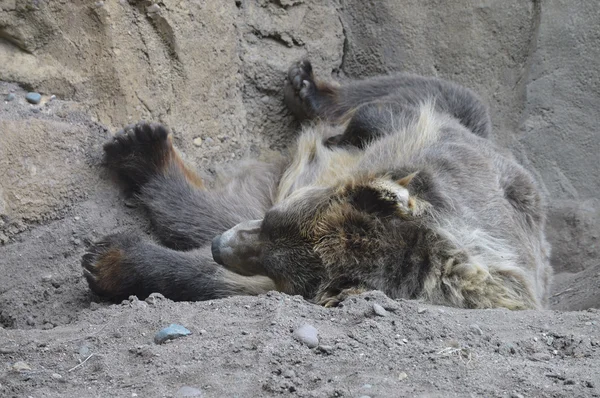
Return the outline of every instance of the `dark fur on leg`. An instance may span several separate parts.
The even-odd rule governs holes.
[[[280,166],[255,162],[246,166],[233,181],[213,190],[200,190],[190,183],[179,167],[169,166],[163,173],[152,178],[142,189],[138,197],[148,210],[156,234],[162,244],[177,250],[188,250],[200,247],[208,243],[213,238],[242,221],[262,218],[265,212],[272,204],[271,194],[280,171]]]
[[[351,119],[356,113],[359,120],[354,122],[360,126],[351,127],[342,142],[346,144],[351,142],[353,133],[364,134],[370,125],[368,121],[360,121],[366,118],[380,123],[373,112],[377,108],[370,108],[364,112],[358,110],[365,105],[372,103],[385,103],[401,109],[411,108],[418,109],[424,102],[433,101],[437,110],[452,115],[476,135],[486,138],[491,134],[491,120],[487,108],[476,94],[471,90],[454,83],[432,77],[425,77],[403,73],[389,76],[377,77],[350,83],[339,87],[316,79],[309,61],[304,60],[293,64],[288,73],[285,88],[285,96],[286,104],[299,120],[319,118],[334,123],[342,123]],[[393,115],[402,113],[392,110]],[[358,142],[364,142],[359,137]]]
[[[245,277],[231,273],[213,262],[209,247],[187,252],[175,251],[126,234],[108,235],[90,247],[82,259],[84,274],[92,291],[101,296],[117,300],[133,295],[143,298],[154,292],[158,292],[171,299],[183,301],[194,301],[220,298],[238,294],[258,294],[274,289],[273,281],[265,277]]]

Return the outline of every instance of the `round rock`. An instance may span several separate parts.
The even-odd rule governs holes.
[[[13,101],[15,99],[15,95],[14,93],[10,93],[6,96],[5,100],[8,102]]]
[[[317,329],[311,325],[307,324],[303,324],[294,330],[293,334],[296,339],[310,348],[314,348],[318,346],[319,342]]]
[[[476,334],[477,335],[483,335],[484,333],[480,327],[476,324],[471,324],[469,327],[472,333]]]
[[[29,103],[34,104],[39,104],[41,100],[42,97],[41,94],[40,94],[36,92],[30,92],[26,95],[26,99]]]
[[[26,362],[22,361],[17,361],[12,365],[11,369],[16,372],[27,371],[31,370],[31,368]]]
[[[374,303],[372,307],[375,314],[379,316],[384,317],[388,315],[387,311],[380,305],[376,303]]]

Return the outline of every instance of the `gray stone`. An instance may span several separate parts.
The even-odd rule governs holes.
[[[294,378],[296,377],[296,373],[293,370],[289,369],[282,373],[284,377],[289,379]]]
[[[31,369],[30,365],[23,361],[17,361],[11,366],[11,370],[15,371],[16,372],[20,372],[27,371],[31,370]]]
[[[541,352],[537,352],[539,353],[535,353],[530,356],[529,359],[533,361],[537,361],[541,362],[548,361],[552,358],[550,354]]]
[[[5,97],[5,101],[10,102],[14,100],[15,98],[15,94],[13,93],[7,93],[9,94]]]
[[[203,392],[199,389],[192,387],[187,386],[183,386],[176,392],[175,397],[176,398],[197,397],[203,397]]]
[[[154,338],[154,342],[157,344],[161,344],[166,341],[179,338],[185,336],[192,334],[188,329],[181,325],[176,324],[172,324],[167,327],[157,332]]]
[[[151,14],[156,13],[160,11],[160,6],[157,4],[153,4],[148,7],[147,8],[147,13]]]
[[[294,330],[293,334],[296,339],[310,348],[314,348],[318,346],[319,342],[318,333],[317,329],[311,325],[307,324],[303,324]]]
[[[386,317],[388,314],[388,312],[380,305],[376,303],[372,304],[373,312],[377,315],[382,317]]]
[[[154,292],[156,293],[151,293],[145,300],[145,302],[151,305],[155,305],[161,301],[165,299],[165,297],[160,293],[158,293]]]
[[[26,99],[27,101],[32,104],[39,104],[41,101],[41,94],[34,92],[29,92],[28,94],[27,92]]]
[[[471,324],[469,327],[470,330],[475,334],[479,335],[483,335],[484,334],[483,330],[478,326],[480,325],[475,324]]]
[[[78,351],[79,358],[81,361],[84,360],[91,355],[92,351],[91,347],[87,344],[85,344],[81,346]]]

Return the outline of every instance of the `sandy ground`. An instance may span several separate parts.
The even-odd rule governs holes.
[[[324,397],[472,397],[590,397],[599,395],[600,314],[598,310],[579,312],[526,311],[516,313],[505,310],[471,311],[443,308],[406,301],[392,301],[379,292],[371,292],[347,301],[342,308],[328,309],[309,304],[301,298],[274,293],[259,297],[242,297],[199,303],[176,303],[160,299],[141,301],[134,298],[117,305],[95,305],[79,311],[75,322],[48,330],[0,330],[0,352],[7,368],[0,377],[2,396],[69,397],[107,396],[124,397],[174,397],[183,386],[201,390],[204,397],[250,397],[273,396]],[[173,322],[185,325],[192,331],[191,335],[159,345],[152,342],[155,332]],[[318,329],[319,347],[310,349],[293,337],[293,330],[306,322]],[[8,365],[24,360],[30,369],[14,371]],[[376,315],[373,309],[374,302],[386,308],[385,316]]]

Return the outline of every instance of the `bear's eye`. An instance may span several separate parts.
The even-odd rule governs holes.
[[[298,235],[298,227],[291,217],[280,211],[272,210],[266,214],[261,225],[260,234],[261,239],[265,241],[275,241]]]

